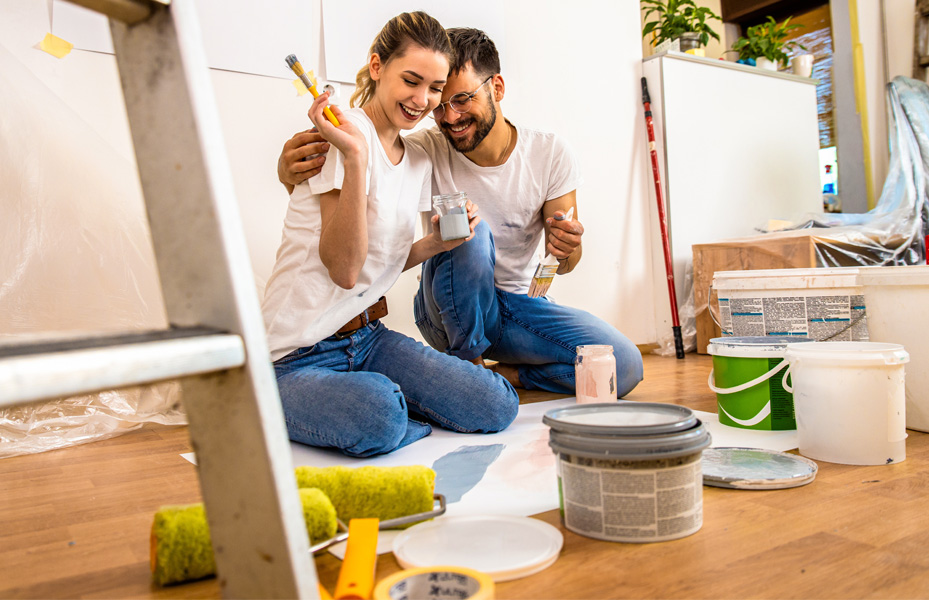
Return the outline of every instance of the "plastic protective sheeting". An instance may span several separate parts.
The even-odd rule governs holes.
[[[111,146],[9,52],[0,45],[0,341],[31,339],[53,332],[118,332],[163,329],[167,324],[135,165]],[[64,399],[0,410],[0,457],[44,451],[113,436],[149,422],[176,425],[186,423],[177,382]]]
[[[683,289],[683,294],[678,297],[685,300],[679,306],[679,319],[684,349],[685,353],[692,352],[696,349],[696,324],[694,294],[694,281],[693,264],[689,262],[686,267]],[[651,352],[664,357],[676,357],[676,351],[672,328],[669,324],[665,331],[658,331],[658,347]]]
[[[926,194],[929,177],[929,86],[922,82],[898,76],[888,85],[887,100],[894,127],[889,139],[891,153],[888,173],[879,202],[870,212],[859,214],[825,213],[805,214],[787,222],[770,223],[758,228],[761,232],[813,229],[811,235],[815,237],[818,267],[921,264],[925,262],[926,254],[925,239],[929,213]]]

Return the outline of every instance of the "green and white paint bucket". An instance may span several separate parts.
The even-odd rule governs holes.
[[[784,388],[782,379],[788,364],[785,359],[786,347],[788,343],[807,340],[806,338],[759,336],[755,337],[723,337],[711,339],[706,351],[713,356],[713,369],[709,375],[708,385],[717,395],[719,422],[725,425],[740,428],[759,430],[796,430],[796,424],[792,394]]]

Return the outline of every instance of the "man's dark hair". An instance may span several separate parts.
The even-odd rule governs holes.
[[[455,58],[451,64],[450,73],[457,74],[470,63],[476,74],[482,78],[500,73],[500,60],[495,44],[483,31],[472,28],[450,28],[447,32],[455,52]]]

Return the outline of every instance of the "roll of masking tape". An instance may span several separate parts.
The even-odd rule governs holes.
[[[376,585],[373,595],[373,600],[494,600],[494,581],[486,574],[469,568],[452,566],[435,566],[403,570],[385,578]]]

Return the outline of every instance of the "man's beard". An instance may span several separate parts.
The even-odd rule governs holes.
[[[464,138],[463,139],[453,138],[447,130],[451,128],[451,124],[446,123],[442,123],[441,127],[448,141],[458,152],[467,153],[472,151],[484,140],[491,130],[495,123],[496,117],[496,110],[492,100],[489,102],[490,112],[489,118],[485,119],[472,118],[476,125],[475,131],[473,135],[470,139]]]

